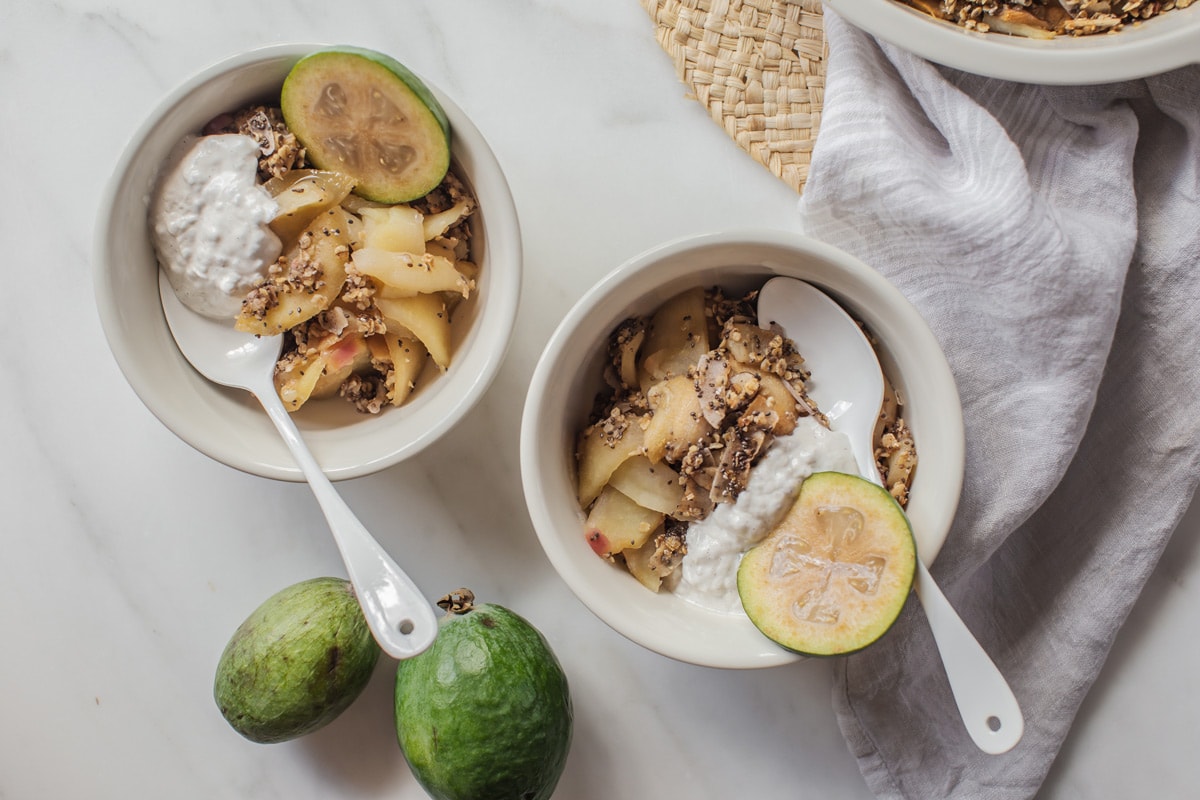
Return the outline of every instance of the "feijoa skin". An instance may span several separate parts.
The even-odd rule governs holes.
[[[277,743],[300,737],[323,727],[343,712],[363,691],[379,658],[380,649],[370,633],[350,583],[342,579],[327,577],[297,583],[271,596],[246,619],[230,639],[218,663],[213,693],[220,711],[232,727],[249,740],[260,743]]]
[[[395,717],[400,747],[417,780],[435,800],[546,800],[552,795],[564,768],[572,737],[573,713],[567,678],[545,638],[528,621],[498,604],[473,604],[473,595],[462,589],[438,604],[449,608],[433,645],[419,656],[398,663],[395,691]]]

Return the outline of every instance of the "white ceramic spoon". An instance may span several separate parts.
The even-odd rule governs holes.
[[[432,607],[416,586],[359,521],[320,468],[285,409],[274,388],[273,371],[281,349],[282,336],[258,337],[235,330],[231,322],[209,319],[189,309],[180,302],[164,273],[159,273],[160,296],[168,324],[179,349],[197,371],[216,383],[249,391],[259,400],[285,441],[317,499],[335,539],[371,631],[385,653],[397,659],[411,658],[426,649],[435,639],[438,625]]]
[[[848,434],[861,475],[882,486],[882,481],[874,462],[874,430],[882,404],[884,389],[882,373],[875,351],[857,324],[831,297],[809,284],[792,278],[776,277],[767,282],[759,294],[758,311],[761,325],[777,324],[797,346],[814,378],[808,386],[809,394],[830,420],[831,429]],[[918,555],[915,586],[947,673],[950,686],[968,733],[979,748],[989,754],[1001,754],[1013,748],[1023,735],[1024,721],[1019,705],[1004,677],[951,606]]]

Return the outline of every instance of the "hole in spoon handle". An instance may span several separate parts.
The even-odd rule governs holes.
[[[1024,719],[1015,695],[999,670],[951,606],[923,563],[917,560],[917,591],[928,619],[965,727],[975,744],[985,753],[996,755],[1010,751],[1023,736]]]
[[[431,605],[417,587],[361,523],[320,468],[273,389],[269,385],[258,398],[276,426],[304,475],[325,516],[353,584],[369,628],[383,651],[395,659],[411,658],[427,649],[437,635],[437,621]]]

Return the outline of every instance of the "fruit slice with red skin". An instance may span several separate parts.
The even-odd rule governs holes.
[[[628,549],[640,548],[647,541],[662,523],[665,515],[661,512],[642,507],[610,484],[605,487],[591,509],[585,524],[585,537],[594,551],[604,559]]]
[[[450,165],[450,127],[444,111],[426,85],[398,61],[384,54],[359,48],[342,47],[316,52],[298,61],[285,80],[281,93],[281,108],[286,123],[306,149],[308,160],[319,168],[347,174],[355,181],[354,193],[373,201],[392,204],[405,202],[424,196],[442,181]]]
[[[746,614],[765,635],[787,648],[810,656],[843,655],[860,650],[879,639],[895,622],[911,591],[916,567],[916,549],[910,526],[901,508],[887,491],[858,476],[824,471],[805,479],[796,502],[776,528],[759,544],[744,555],[738,569],[738,589]]]

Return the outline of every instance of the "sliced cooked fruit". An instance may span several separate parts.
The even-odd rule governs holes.
[[[673,514],[683,499],[683,489],[679,481],[679,474],[666,463],[653,464],[644,456],[638,455],[627,460],[615,470],[610,479],[610,484],[622,493],[643,507],[666,514]]]
[[[439,256],[414,254],[410,252],[397,252],[371,247],[364,247],[354,252],[351,260],[358,272],[376,279],[389,291],[387,298],[409,297],[446,291],[468,296],[472,287],[471,282],[455,269],[454,262]]]
[[[669,530],[664,526],[658,530],[640,548],[623,550],[622,555],[631,574],[644,586],[652,591],[657,592],[662,588],[664,581],[672,576],[686,553],[686,547],[683,536],[679,529]]]
[[[428,351],[422,343],[416,339],[387,332],[383,337],[392,366],[388,388],[388,398],[392,405],[399,406],[404,402],[415,388],[416,382],[428,356]]]
[[[686,376],[690,367],[695,366],[701,355],[709,350],[708,330],[705,312],[705,294],[702,286],[686,291],[670,299],[657,309],[650,319],[645,340],[641,347],[644,358],[640,379],[644,391],[661,380],[675,376]]]
[[[585,509],[593,502],[610,479],[615,470],[628,459],[643,451],[644,435],[638,419],[630,419],[617,435],[608,432],[603,424],[596,424],[588,427],[579,438],[577,450],[578,466],[578,495],[581,507]]]
[[[401,63],[381,53],[357,48],[343,47],[316,52],[300,60],[286,77],[281,94],[281,107],[286,123],[306,149],[308,159],[319,168],[346,173],[356,181],[355,194],[381,203],[401,203],[424,196],[442,181],[450,164],[450,127],[444,111],[426,85]]]
[[[251,291],[235,321],[235,328],[244,332],[267,336],[280,334],[312,318],[332,305],[340,293],[346,278],[350,221],[349,215],[338,206],[321,213],[308,225],[297,244],[285,256],[287,267],[280,274],[270,276],[263,284]]]
[[[370,356],[366,342],[360,334],[348,332],[341,337],[331,335],[316,348],[304,356],[295,355],[282,360],[277,367],[274,378],[277,391],[286,408],[293,413],[310,400],[333,395],[352,374],[369,366]]]
[[[283,243],[285,251],[295,245],[302,233],[318,215],[339,204],[353,189],[353,181],[349,176],[335,172],[301,169],[294,169],[279,178],[273,178],[263,186],[275,199],[279,207],[279,212],[269,225]]]
[[[896,620],[911,590],[915,569],[916,549],[910,526],[901,508],[887,491],[860,477],[841,473],[822,472],[805,479],[793,508],[763,542],[744,555],[738,570],[738,589],[746,614],[765,635],[783,646],[803,654],[819,656],[842,655],[860,650],[880,638]]]
[[[663,513],[642,507],[609,484],[603,490],[591,509],[586,522],[585,536],[589,544],[596,553],[605,558],[628,549],[640,548],[661,525],[665,517]]]
[[[692,445],[701,442],[712,430],[712,426],[703,416],[699,397],[692,378],[685,375],[677,375],[652,386],[646,396],[653,413],[644,434],[646,454],[650,461],[656,463],[665,458],[673,460],[681,459]]]
[[[397,205],[384,208],[363,208],[360,213],[364,226],[364,230],[361,244],[361,248],[375,248],[388,251],[421,254],[425,252],[425,240],[422,214],[408,205]]]
[[[439,295],[418,295],[405,298],[388,298],[376,297],[376,305],[387,322],[388,330],[399,335],[409,336],[420,341],[440,368],[448,369],[451,358],[451,331],[449,314],[444,300]]]

